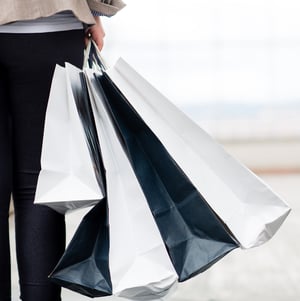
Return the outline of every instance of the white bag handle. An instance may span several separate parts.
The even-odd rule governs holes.
[[[102,72],[106,70],[107,69],[107,65],[100,52],[96,43],[91,39],[90,39],[87,46],[84,51],[84,57],[83,68],[88,68],[92,69],[96,71],[100,71]],[[91,57],[91,53],[93,56],[93,64],[91,65],[89,65],[89,60]]]

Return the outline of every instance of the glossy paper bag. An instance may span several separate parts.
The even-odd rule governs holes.
[[[76,103],[81,101],[80,89],[81,85],[79,75],[74,79],[71,80],[66,69],[57,65],[53,77],[46,115],[41,158],[41,171],[39,175],[35,199],[35,204],[39,204],[46,205],[61,213],[65,213],[70,210],[93,205],[97,203],[104,195],[102,182],[101,174],[96,171],[89,148],[83,125]]]
[[[122,143],[145,195],[149,206],[157,224],[168,251],[170,257],[181,282],[205,270],[238,246],[218,217],[208,205],[203,197],[186,176],[151,130],[136,113],[114,84],[110,80],[105,74],[98,77],[99,88],[105,96],[106,103],[119,134],[119,139]]]
[[[166,295],[177,282],[177,274],[171,262],[166,249],[139,183],[123,150],[102,101],[102,95],[94,89],[93,74],[89,75],[87,70],[87,75],[92,106],[99,139],[105,172],[106,194],[107,198],[109,231],[108,269],[111,281],[111,293],[123,297],[136,300],[151,300],[158,299]],[[81,264],[81,278],[80,290],[84,293],[82,289],[85,283],[86,274],[82,268],[86,265],[90,273],[88,279],[98,278],[97,268],[93,273],[90,269],[90,260],[84,260]],[[75,266],[76,280],[73,287],[72,280],[62,285],[78,291],[79,284],[77,280],[80,274]],[[99,292],[94,279],[94,293],[90,285],[88,294],[97,296],[105,293],[100,286]],[[80,70],[67,66],[72,73],[76,74]],[[99,279],[101,280],[104,273],[100,272]],[[63,265],[68,275],[70,270]],[[81,239],[75,235],[75,241]],[[57,271],[53,275],[57,280]],[[83,84],[82,89],[86,89]],[[97,254],[93,257],[97,259]]]
[[[278,230],[290,211],[289,206],[260,179],[226,152],[218,143],[146,81],[121,58],[115,66],[107,70],[107,74],[139,115],[162,143],[168,152],[215,212],[238,240],[242,248],[248,248],[257,246],[269,240]]]

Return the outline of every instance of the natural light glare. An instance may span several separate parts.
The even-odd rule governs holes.
[[[196,103],[225,102],[258,103],[269,103],[296,102],[300,100],[300,89],[298,83],[300,76],[300,2],[292,0],[256,0],[252,1],[238,0],[192,0],[187,2],[176,0],[127,0],[127,7],[115,17],[104,21],[107,34],[104,55],[111,65],[120,56],[124,57],[160,90],[175,102]]]

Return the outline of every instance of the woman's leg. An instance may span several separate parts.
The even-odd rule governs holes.
[[[13,194],[15,209],[17,259],[19,272],[21,291],[21,300],[26,301],[56,301],[60,300],[60,288],[52,284],[47,277],[54,267],[64,251],[65,239],[65,228],[63,216],[44,206],[33,205],[34,197],[38,175],[40,168],[40,158],[42,142],[44,121],[48,97],[53,73],[56,63],[63,65],[65,61],[81,67],[83,59],[84,38],[83,31],[72,31],[38,34],[12,35],[8,36],[10,49],[14,49],[13,54],[13,60],[10,64],[9,80],[10,84],[9,88],[12,107],[13,166]]]
[[[11,300],[10,263],[9,233],[8,220],[11,189],[11,155],[10,144],[9,117],[8,100],[6,92],[7,83],[6,80],[5,71],[0,62],[0,272],[0,300],[5,301]]]

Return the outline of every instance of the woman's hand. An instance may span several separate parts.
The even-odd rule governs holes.
[[[100,17],[94,17],[95,19],[95,24],[89,27],[86,31],[85,43],[87,46],[89,39],[92,39],[97,45],[99,50],[101,51],[103,47],[104,43],[104,39],[105,35],[104,29],[102,25]]]

